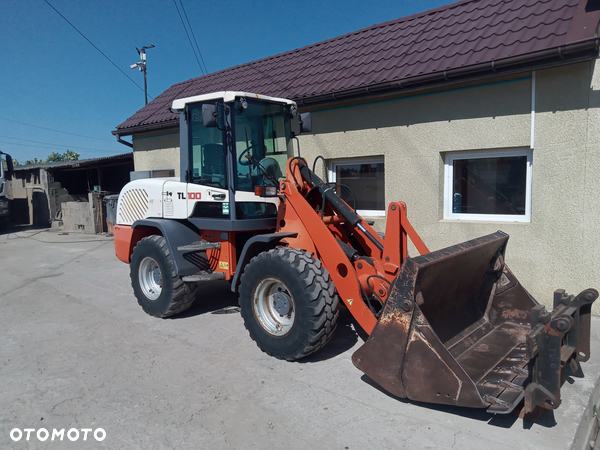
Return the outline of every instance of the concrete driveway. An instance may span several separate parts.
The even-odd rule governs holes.
[[[335,337],[322,351],[304,361],[292,363],[276,360],[261,352],[247,334],[227,282],[206,284],[193,307],[182,315],[163,320],[147,316],[136,303],[129,281],[129,267],[115,258],[111,237],[30,230],[0,235],[0,448],[231,449],[514,449],[589,449],[589,437],[595,422],[591,407],[599,402],[597,384],[600,367],[600,321],[594,317],[592,359],[583,366],[586,378],[566,380],[561,407],[535,424],[509,416],[492,416],[482,411],[422,404],[392,398],[379,390],[351,364],[351,355],[363,342],[347,314],[343,314]]]

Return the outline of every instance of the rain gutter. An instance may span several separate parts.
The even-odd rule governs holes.
[[[131,148],[133,148],[133,144],[124,140],[121,139],[121,135],[117,133],[113,132],[114,136],[115,135],[118,142]]]
[[[504,74],[511,71],[521,71],[534,68],[546,67],[591,59],[598,56],[598,49],[600,45],[600,37],[592,38],[541,51],[488,62],[431,73],[389,82],[382,83],[320,95],[295,99],[299,106],[310,106],[325,103],[337,102],[353,98],[385,94],[393,91],[423,88],[428,85],[445,84],[449,82],[455,82],[470,78]],[[593,50],[593,54],[588,53]]]

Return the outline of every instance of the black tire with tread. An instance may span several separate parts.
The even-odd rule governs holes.
[[[198,283],[186,283],[177,275],[165,237],[158,235],[153,235],[141,239],[134,248],[131,259],[130,268],[131,283],[138,303],[147,314],[157,317],[164,318],[178,314],[188,309],[195,300],[198,289]],[[144,294],[139,284],[139,265],[146,256],[152,257],[158,264],[162,274],[162,291],[158,299],[150,300]]]
[[[331,338],[336,328],[339,315],[338,306],[339,300],[337,292],[328,272],[319,260],[312,257],[310,253],[302,250],[284,247],[278,247],[253,258],[244,269],[239,290],[241,314],[245,325],[251,337],[262,351],[279,359],[298,360],[315,352],[324,346]],[[275,277],[284,284],[293,298],[296,316],[294,324],[289,332],[283,336],[274,336],[266,331],[255,316],[253,305],[253,294],[255,288],[264,277]]]

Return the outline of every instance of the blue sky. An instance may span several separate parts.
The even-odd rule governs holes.
[[[110,131],[144,105],[144,93],[97,51],[43,0],[0,0],[2,12],[0,18],[0,149],[22,162],[35,157],[44,159],[53,152],[76,151],[84,158],[104,157],[127,152],[129,148],[118,143]],[[304,46],[379,23],[438,7],[452,2],[441,0],[326,0],[280,1],[268,0],[182,0],[208,71],[212,72]],[[148,93],[157,96],[173,84],[202,75],[187,38],[173,0],[47,0],[135,82],[143,88],[143,74],[129,67],[140,60],[135,47],[155,45],[148,53]]]

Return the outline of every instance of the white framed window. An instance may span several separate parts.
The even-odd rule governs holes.
[[[521,149],[500,149],[481,151],[451,152],[445,154],[444,219],[455,220],[530,222],[531,212],[532,150],[528,148]]]
[[[352,207],[355,207],[358,213],[363,216],[385,216],[385,183],[384,160],[383,156],[360,158],[332,160],[329,165],[329,182],[336,183],[338,195]]]

